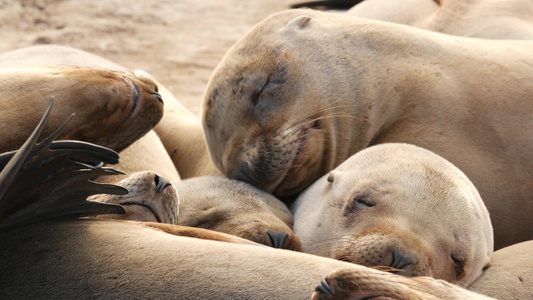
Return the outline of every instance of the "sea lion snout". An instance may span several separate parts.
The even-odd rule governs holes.
[[[352,236],[348,236],[342,239],[341,243],[334,247],[334,255],[337,259],[370,267],[381,267],[392,268],[391,272],[406,276],[432,276],[433,273],[428,255],[419,249],[425,249],[421,243],[417,243],[416,247],[408,245],[400,236],[393,233],[387,234],[379,233],[377,234],[371,234]]]
[[[117,185],[127,188],[129,192],[127,195],[116,196],[106,195],[99,195],[91,196],[90,200],[99,202],[119,204],[126,207],[126,214],[122,215],[102,215],[97,218],[125,219],[129,220],[159,222],[174,224],[178,223],[179,201],[177,191],[168,179],[156,173],[148,171],[144,171],[133,174],[117,183]]]

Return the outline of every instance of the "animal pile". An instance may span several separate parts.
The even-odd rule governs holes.
[[[0,299],[40,298],[275,299],[524,299],[533,298],[533,137],[533,112],[531,71],[533,53],[533,1],[457,0],[364,0],[344,13],[294,8],[272,15],[255,26],[227,52],[207,84],[201,117],[195,116],[152,76],[141,70],[131,71],[105,59],[77,49],[54,45],[28,47],[0,55],[0,101],[6,104],[1,112],[0,175]]]

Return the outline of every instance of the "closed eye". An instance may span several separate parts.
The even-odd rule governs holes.
[[[367,194],[361,194],[356,196],[352,199],[352,200],[344,209],[344,216],[348,216],[362,209],[371,208],[369,207],[374,207],[376,204],[374,200],[372,200],[371,196]]]
[[[376,204],[371,198],[369,195],[359,195],[355,197],[354,197],[353,201],[358,203],[360,205],[368,207],[372,207],[376,205]]]

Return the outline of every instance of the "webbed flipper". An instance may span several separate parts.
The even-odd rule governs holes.
[[[44,126],[52,108],[54,101],[52,96],[46,112],[33,133],[19,150],[0,155],[0,181],[0,231],[36,222],[63,217],[76,217],[103,214],[120,214],[125,213],[123,206],[87,201],[87,197],[94,194],[127,194],[128,190],[117,185],[96,183],[90,180],[100,176],[118,174],[122,173],[112,168],[103,167],[104,164],[114,164],[118,162],[119,155],[111,149],[89,143],[77,141],[54,141],[61,133],[72,116],[57,130],[49,137],[40,143],[36,142]]]

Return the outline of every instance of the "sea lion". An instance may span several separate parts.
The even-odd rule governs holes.
[[[334,299],[338,300],[345,299],[399,299],[422,300],[482,300],[495,299],[465,289],[442,280],[438,280],[428,277],[419,277],[409,278],[388,273],[373,273],[362,270],[338,270],[333,272],[320,282],[312,296],[312,300],[327,299]]]
[[[493,232],[488,212],[475,187],[461,171],[440,156],[414,145],[389,143],[373,146],[356,153],[336,168],[318,180],[299,196],[293,207],[295,221],[294,232],[301,239],[303,251],[368,266],[385,266],[401,270],[398,274],[412,276],[428,276],[465,286],[480,276],[483,269],[489,265],[493,250]]]
[[[328,274],[340,269],[364,270],[372,274],[390,274],[353,264],[294,251],[247,245],[241,245],[177,236],[162,232],[138,222],[109,220],[59,220],[39,223],[1,234],[0,252],[2,259],[0,266],[0,293],[3,299],[32,299],[47,298],[92,299],[100,297],[123,299],[274,299],[309,299],[318,283]],[[161,224],[172,228],[177,225]]]
[[[0,143],[0,153],[17,149],[24,143],[25,137],[29,136],[51,96],[55,96],[56,102],[49,122],[43,131],[43,135],[50,135],[53,129],[58,127],[73,112],[78,116],[71,121],[59,138],[85,141],[97,144],[120,151],[150,130],[163,116],[163,104],[154,82],[147,78],[137,76],[130,72],[68,66],[53,64],[52,60],[66,59],[59,53],[48,61],[40,60],[46,51],[40,52],[45,46],[20,49],[0,55],[0,112],[0,132],[2,132],[2,143]]]
[[[102,203],[110,203],[122,205],[126,210],[126,214],[107,214],[98,216],[95,218],[106,219],[116,219],[177,224],[180,203],[178,195],[175,188],[168,179],[154,172],[148,171],[133,173],[126,178],[117,182],[116,185],[124,187],[128,190],[128,194],[124,195],[114,195],[104,194],[94,195],[87,198],[88,201],[94,201]]]
[[[480,293],[499,299],[533,299],[533,241],[527,241],[506,247],[494,252],[490,266],[484,270],[483,274],[478,279],[468,286],[468,289]]]
[[[282,248],[300,251],[302,246],[292,230],[293,218],[287,207],[279,200],[273,196],[246,183],[218,176],[205,176],[184,180],[175,185],[180,197],[180,212],[178,224],[209,229],[234,235],[276,248]]]
[[[0,252],[4,261],[0,266],[0,293],[4,299],[35,298],[90,298],[101,296],[133,299],[150,297],[155,298],[175,298],[204,299],[216,294],[219,299],[251,298],[256,299],[275,298],[304,299],[309,297],[310,287],[321,276],[340,268],[351,270],[365,267],[310,255],[265,247],[249,246],[251,242],[235,237],[203,229],[178,226],[169,224],[108,220],[68,220],[46,221],[50,218],[94,211],[94,206],[83,205],[79,200],[101,207],[106,207],[111,205],[85,201],[83,194],[90,191],[102,191],[102,186],[83,183],[79,176],[52,178],[53,182],[77,182],[77,186],[86,189],[76,201],[76,206],[69,205],[64,201],[56,201],[60,208],[45,206],[45,218],[38,224],[0,229]],[[33,170],[32,164],[25,163],[26,157],[38,163],[55,156],[47,154],[47,148],[62,149],[57,144],[79,150],[67,163],[98,170],[103,163],[96,163],[105,152],[103,148],[77,142],[52,143],[50,138],[35,146],[35,142],[44,125],[43,120],[23,148],[16,153],[0,174],[0,205],[17,203],[22,197],[7,197],[12,185],[9,179],[14,174]],[[55,169],[61,173],[65,166],[52,164],[40,169],[43,173]],[[243,244],[239,245],[175,236],[177,234]],[[57,196],[70,196],[59,189]],[[34,148],[45,157],[35,156]],[[33,212],[30,205],[24,217]],[[291,280],[297,273],[299,281]],[[367,269],[369,273],[381,271]],[[60,129],[53,136],[61,134]]]
[[[450,161],[465,173],[478,189],[490,213],[495,233],[495,248],[533,238],[533,204],[530,193],[533,188],[531,179],[533,142],[528,129],[533,127],[533,105],[529,99],[533,92],[533,83],[528,80],[533,62],[532,43],[525,41],[497,41],[451,36],[400,25],[310,10],[289,10],[271,16],[259,23],[229,50],[211,77],[205,95],[202,116],[209,152],[215,164],[225,176],[247,181],[282,198],[294,197],[312,183],[358,151],[375,144],[394,142],[411,143],[430,150]]]
[[[525,39],[529,40],[533,39],[533,3],[529,0],[512,0],[508,1],[490,0],[450,0],[435,2],[431,0],[408,0],[404,1],[384,0],[366,0],[347,11],[347,15],[403,24],[448,34],[469,37],[474,37],[492,39],[505,39],[512,40]]]

